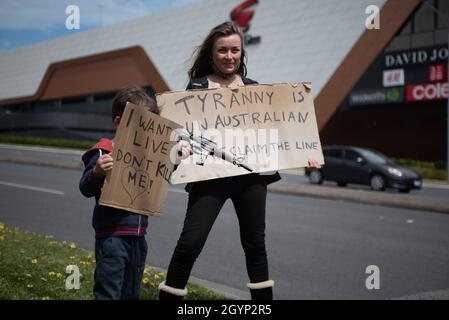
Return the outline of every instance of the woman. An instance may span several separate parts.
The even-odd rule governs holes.
[[[277,172],[271,175],[250,174],[190,183],[186,188],[189,193],[188,206],[183,229],[172,257],[167,273],[166,281],[159,285],[159,299],[180,299],[187,294],[186,285],[194,263],[203,247],[214,222],[226,200],[230,198],[234,205],[239,222],[241,242],[245,253],[247,271],[251,282],[246,285],[250,290],[252,300],[271,300],[273,296],[272,289],[274,282],[269,279],[267,256],[265,246],[265,207],[267,191],[267,185],[282,178]],[[225,22],[212,29],[201,46],[197,48],[196,55],[193,65],[188,73],[190,80],[187,90],[194,89],[217,88],[231,88],[258,83],[246,77],[245,52],[243,46],[243,37],[238,27],[231,22]],[[311,161],[312,166],[319,166],[316,161]]]

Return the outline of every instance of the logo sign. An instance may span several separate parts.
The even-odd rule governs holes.
[[[449,94],[449,84],[446,82],[442,83],[435,83],[425,84],[411,85],[407,86],[407,101],[411,102],[416,101],[425,101],[432,100],[447,99]]]
[[[387,89],[381,89],[367,90],[352,92],[349,97],[349,105],[353,106],[360,105],[369,105],[389,103],[401,103],[404,99],[404,92],[403,88],[391,88]]]
[[[442,81],[446,81],[447,67],[447,66],[443,64],[438,64],[440,65],[433,65],[429,66],[428,73],[428,80],[431,82]]]
[[[405,81],[404,73],[404,69],[395,69],[391,70],[384,70],[383,73],[383,86],[385,87],[400,86],[404,85]]]
[[[441,62],[445,62],[448,60],[449,52],[447,47],[439,47],[433,48],[397,52],[385,54],[384,59],[384,64],[386,68],[397,67],[402,67],[408,65],[428,64]]]
[[[247,33],[250,28],[250,22],[254,15],[254,10],[248,8],[255,6],[258,2],[258,0],[247,0],[237,6],[231,11],[230,16],[231,20],[235,22],[241,29],[244,34],[244,41],[246,45],[258,43],[262,40],[260,36],[252,36]]]

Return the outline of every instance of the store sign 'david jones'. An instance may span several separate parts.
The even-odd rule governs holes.
[[[447,69],[447,61],[449,52],[447,47],[435,47],[383,54],[382,58],[383,71],[382,69],[382,88],[373,88],[351,92],[349,96],[349,104],[353,106],[360,105],[375,105],[408,102],[416,102],[443,99],[447,99],[449,94],[449,85],[447,81],[448,70]],[[375,73],[369,75],[375,77]]]

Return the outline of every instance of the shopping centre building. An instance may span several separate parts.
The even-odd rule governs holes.
[[[0,133],[87,139],[93,139],[113,133],[110,111],[111,100],[116,91],[123,86],[135,84],[145,87],[149,93],[184,90],[188,81],[187,73],[195,47],[199,45],[212,27],[232,17],[244,28],[247,54],[248,76],[260,83],[289,83],[311,81],[321,141],[323,145],[348,144],[372,148],[394,157],[445,162],[447,149],[447,109],[449,88],[447,75],[448,47],[449,0],[434,0],[423,2],[416,0],[282,0],[202,0],[194,4],[133,20],[82,32],[33,45],[0,53]]]

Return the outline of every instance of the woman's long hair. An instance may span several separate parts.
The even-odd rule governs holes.
[[[213,28],[203,42],[194,52],[195,57],[194,62],[188,73],[190,79],[203,77],[214,73],[212,54],[213,46],[217,38],[230,35],[237,34],[240,36],[241,42],[241,56],[239,68],[236,73],[245,78],[247,71],[245,62],[246,58],[246,54],[243,45],[243,36],[238,27],[232,22],[227,21]]]

